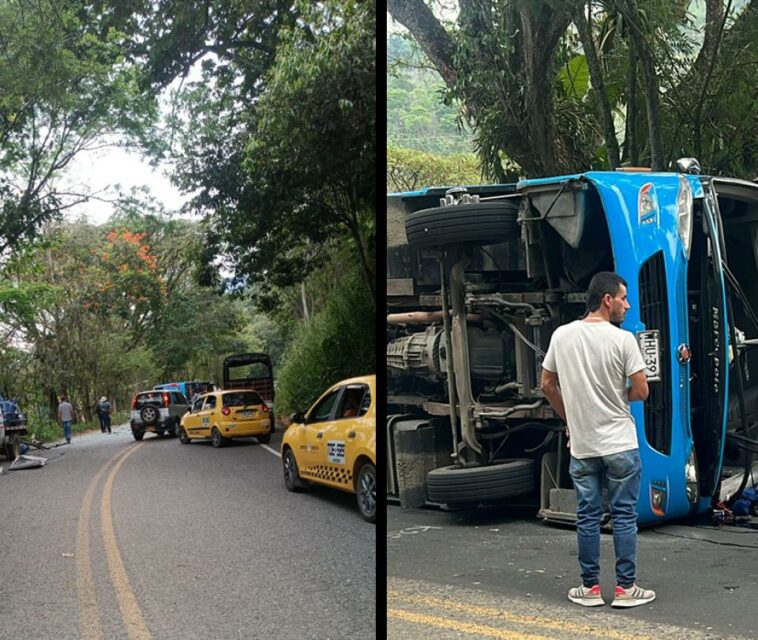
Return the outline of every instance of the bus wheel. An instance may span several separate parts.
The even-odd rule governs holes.
[[[427,476],[428,497],[430,501],[442,504],[471,503],[483,502],[530,494],[536,491],[537,485],[536,480],[535,461],[531,459],[511,459],[487,466],[464,468],[453,466],[440,467],[429,472]]]
[[[464,243],[487,245],[499,243],[519,237],[520,229],[517,221],[518,205],[510,202],[481,202],[476,203],[446,206],[420,210],[409,214],[406,219],[406,233],[409,244],[417,248],[441,246]]]

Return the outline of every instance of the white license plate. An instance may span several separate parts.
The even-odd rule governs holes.
[[[248,411],[242,411],[238,414],[242,417],[250,417],[253,415],[253,411],[252,411],[246,410]]]
[[[660,330],[637,331],[637,338],[640,349],[646,368],[646,377],[649,382],[656,382],[661,380],[660,347]]]

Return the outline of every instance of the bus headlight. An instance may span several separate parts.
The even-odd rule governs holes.
[[[693,212],[693,199],[692,190],[689,182],[684,176],[679,175],[679,189],[677,195],[677,217],[678,231],[682,241],[687,258],[689,259],[692,236]]]
[[[699,495],[697,466],[694,448],[691,451],[685,467],[686,490],[688,501],[693,505],[697,503]]]

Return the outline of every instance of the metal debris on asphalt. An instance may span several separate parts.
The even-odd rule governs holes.
[[[24,455],[20,455],[10,464],[9,470],[16,470],[28,468],[41,467],[45,465],[48,459],[38,456]]]

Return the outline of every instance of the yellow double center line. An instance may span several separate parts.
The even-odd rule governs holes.
[[[573,632],[584,638],[600,638],[604,640],[655,640],[649,636],[632,635],[628,632],[621,632],[611,629],[554,619],[510,613],[497,608],[478,606],[466,603],[435,597],[414,595],[397,590],[389,589],[387,593],[389,601],[393,601],[399,605],[415,605],[428,612],[429,608],[487,618],[491,620],[505,622],[526,627],[539,627],[544,631]],[[500,640],[551,640],[555,635],[544,636],[475,623],[451,619],[447,617],[424,614],[388,606],[387,613],[388,617],[428,626],[471,634],[484,638],[494,638]]]
[[[114,465],[105,483],[101,505],[102,533],[108,567],[128,636],[130,640],[151,640],[152,638],[130,584],[117,544],[111,511],[111,497],[114,480],[124,461],[144,443],[140,443],[118,453],[108,460],[97,472],[86,491],[79,518],[77,548],[77,578],[80,618],[80,629],[83,640],[102,640],[103,636],[99,618],[91,561],[89,527],[95,493],[102,477],[111,465]]]

